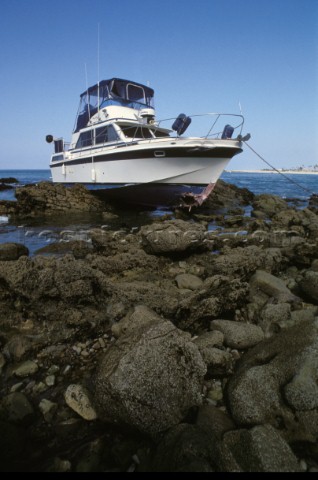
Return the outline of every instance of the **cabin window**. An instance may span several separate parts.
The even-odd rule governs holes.
[[[152,130],[153,133],[155,137],[159,138],[164,137],[168,137],[170,136],[169,133],[157,130]]]
[[[85,147],[90,146],[93,144],[93,131],[91,130],[86,132],[81,133],[76,145],[76,148],[81,148]]]
[[[127,98],[131,101],[133,101],[146,104],[144,89],[140,87],[132,84],[128,84],[127,87]]]
[[[123,126],[122,129],[124,134],[126,138],[136,138],[149,139],[153,138],[151,132],[148,128],[142,127],[127,126]]]
[[[108,136],[108,128],[106,127],[103,127],[96,129],[96,138],[95,143],[98,144],[105,143],[109,141]]]
[[[117,141],[118,137],[116,132],[112,125],[107,127],[101,127],[96,129],[95,135],[95,143],[98,144],[102,144],[108,142]]]

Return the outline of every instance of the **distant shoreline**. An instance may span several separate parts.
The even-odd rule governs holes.
[[[293,174],[298,175],[318,175],[318,171],[303,171],[283,170],[277,170],[279,171],[271,170],[225,170],[225,173],[245,173],[266,174],[285,174],[289,175]]]

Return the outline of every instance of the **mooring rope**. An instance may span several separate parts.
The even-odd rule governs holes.
[[[278,173],[286,179],[291,183],[295,185],[305,191],[305,192],[310,194],[310,196],[315,195],[315,193],[311,191],[299,183],[289,177],[276,168],[267,161],[250,146],[247,142],[243,140],[246,146],[256,155],[266,164],[272,169]]]

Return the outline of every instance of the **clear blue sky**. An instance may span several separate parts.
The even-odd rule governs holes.
[[[85,63],[87,67],[89,85],[97,83],[97,52],[98,24],[100,24],[100,79],[106,79],[116,76],[150,84],[155,90],[157,118],[173,117],[184,111],[189,114],[216,111],[239,113],[239,100],[246,119],[246,131],[252,134],[251,145],[277,167],[318,164],[318,0],[159,0],[6,0],[1,4],[0,55],[0,139],[0,169],[25,168],[47,168],[53,148],[45,143],[45,134],[50,133],[70,139],[81,93],[86,89]],[[230,163],[231,168],[263,168],[263,164],[247,150]]]

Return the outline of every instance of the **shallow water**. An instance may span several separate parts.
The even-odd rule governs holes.
[[[81,215],[68,215],[48,218],[26,219],[22,224],[18,224],[6,216],[0,216],[0,243],[13,242],[22,243],[29,248],[31,255],[35,253],[38,249],[51,243],[70,240],[88,240],[90,229],[99,227],[108,228],[100,215]],[[224,172],[221,178],[227,182],[249,190],[256,194],[268,193],[278,195],[284,198],[296,198],[302,201],[304,206],[310,195],[301,188],[290,182],[285,178],[278,174],[246,173],[236,173]],[[112,224],[112,228],[123,229],[127,232],[137,228],[141,225],[151,221],[151,217],[164,215],[170,212],[166,210],[147,211],[129,210],[119,212],[119,220]],[[49,170],[0,170],[0,178],[14,177],[18,180],[20,185],[50,181],[51,175]],[[318,192],[318,175],[289,175],[290,178],[312,192]],[[0,200],[14,200],[14,190],[0,191]]]

